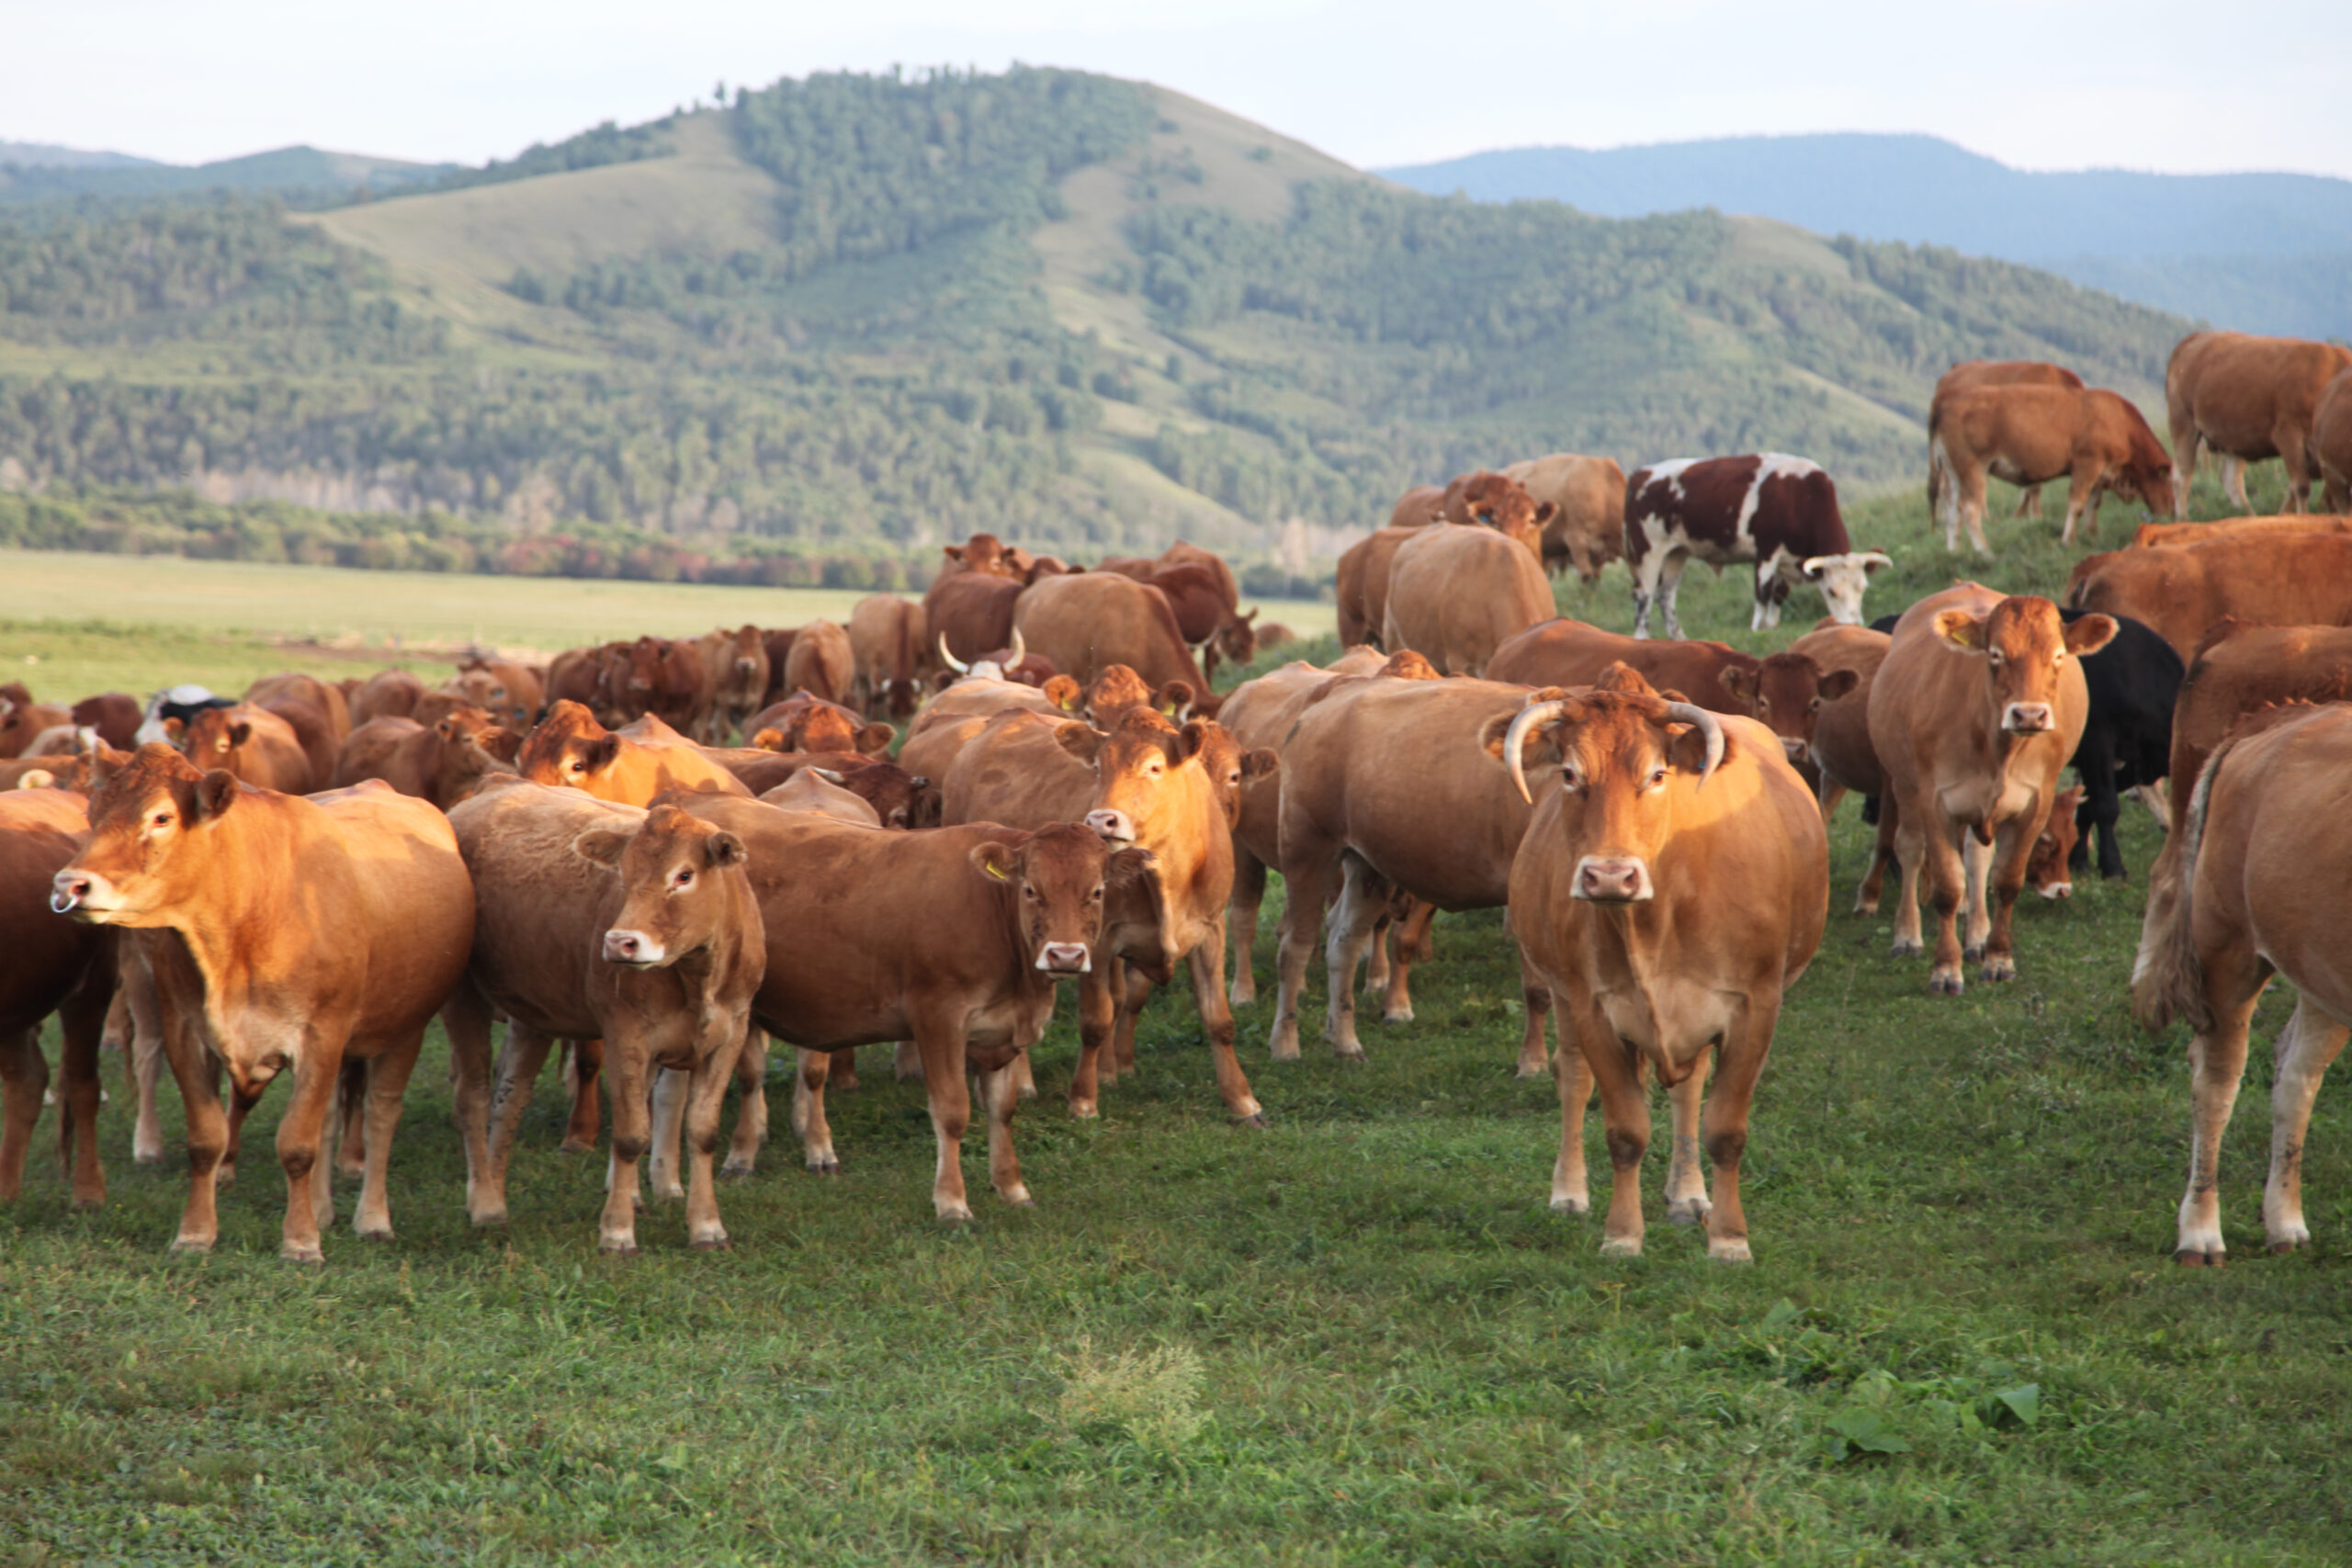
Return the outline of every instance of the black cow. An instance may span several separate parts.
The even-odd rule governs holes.
[[[1694,558],[1720,570],[1733,562],[1752,563],[1755,574],[1752,631],[1777,626],[1781,606],[1797,582],[1809,582],[1820,590],[1834,621],[1858,626],[1869,573],[1892,562],[1883,553],[1853,552],[1829,474],[1810,460],[1777,454],[1665,461],[1637,468],[1627,479],[1623,535],[1636,611],[1634,637],[1647,637],[1651,606],[1661,601],[1667,637],[1681,639],[1676,600],[1681,570]]]

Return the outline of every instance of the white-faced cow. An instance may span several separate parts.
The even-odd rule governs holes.
[[[1777,626],[1781,605],[1798,582],[1809,582],[1819,589],[1834,621],[1862,625],[1862,601],[1870,572],[1893,562],[1882,552],[1854,552],[1840,513],[1834,482],[1820,466],[1797,457],[1766,454],[1657,463],[1637,469],[1627,480],[1624,523],[1625,553],[1633,573],[1636,637],[1648,637],[1651,607],[1661,599],[1667,637],[1682,637],[1675,602],[1681,572],[1691,558],[1720,570],[1734,562],[1753,563],[1756,575],[1751,630]]]

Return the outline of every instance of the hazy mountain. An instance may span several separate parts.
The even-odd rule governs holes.
[[[0,140],[0,165],[14,164],[25,167],[85,169],[130,168],[158,166],[153,161],[113,152],[80,149],[53,144]]]
[[[191,195],[215,190],[299,195],[311,200],[339,199],[357,187],[397,188],[438,176],[452,167],[294,146],[196,165],[169,164],[107,153],[74,154],[82,159],[119,161],[37,164],[23,161],[10,169],[4,149],[17,144],[0,144],[0,203],[24,203],[88,197],[121,199]]]
[[[1623,218],[1701,208],[1774,217],[1820,233],[1929,244],[2037,265],[2146,303],[2244,330],[2335,335],[2352,333],[2352,180],[2282,174],[2177,175],[2102,170],[2060,173],[2022,172],[1928,135],[1832,134],[1734,138],[1594,151],[1564,146],[1494,151],[1444,162],[1376,171],[1392,180],[1431,194],[1463,193],[1478,201],[1560,200],[1596,214]]]

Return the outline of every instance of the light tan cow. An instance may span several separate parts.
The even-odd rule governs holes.
[[[805,691],[825,702],[848,703],[855,673],[855,657],[847,631],[829,620],[818,619],[801,628],[787,656],[784,683],[786,691]]]
[[[1929,428],[1937,423],[1935,411],[1948,394],[1982,387],[2022,385],[2082,389],[2086,383],[2076,372],[2047,362],[1973,360],[1957,363],[1939,378],[1930,398]],[[2018,518],[2042,517],[2040,485],[2024,487],[2014,515]],[[1931,516],[1939,511],[1941,472],[1930,466],[1928,499]]]
[[[1528,627],[1554,617],[1551,591],[1537,554],[1493,529],[1444,523],[1419,531],[1398,548],[1392,565],[1382,636],[1383,646],[1392,651],[1408,649],[1419,652],[1443,673],[1480,675],[1498,649]]]
[[[1335,588],[1338,636],[1342,646],[1379,642],[1384,630],[1392,562],[1397,550],[1424,527],[1391,527],[1379,530],[1343,551],[1337,561]]]
[[[650,714],[621,731],[606,731],[583,706],[567,700],[558,702],[523,743],[515,760],[516,772],[536,784],[579,788],[598,798],[643,807],[669,789],[704,790],[749,797],[752,793],[731,771]]]
[[[2277,457],[2282,460],[2288,478],[2287,512],[2301,513],[2312,478],[2309,446],[2320,399],[2332,379],[2352,367],[2352,351],[2337,344],[2223,332],[2199,332],[2177,344],[2168,363],[2165,384],[2174,466],[2175,517],[2187,517],[2188,488],[2200,453],[2209,451],[2223,459],[2223,490],[2239,507],[2252,511],[2244,488],[2244,464]]]
[[[2135,496],[2151,509],[2162,509],[2171,495],[2171,462],[2138,409],[2114,391],[2035,386],[1994,386],[1953,392],[1937,400],[1930,423],[1930,465],[1941,474],[1939,510],[1948,551],[1956,551],[1963,526],[1978,554],[1990,554],[1983,528],[1986,475],[2034,489],[2062,476],[2070,482],[2062,541],[2072,544],[2078,523],[2096,535],[2098,510],[2108,490]]]
[[[1216,705],[1209,682],[1185,640],[1167,597],[1157,590],[1118,573],[1087,572],[1045,578],[1026,589],[1014,605],[1012,628],[1029,649],[1051,660],[1056,670],[1085,684],[1114,664],[1125,664],[1158,691],[1177,681],[1193,688],[1196,705],[1213,714]]]
[[[1538,504],[1548,502],[1555,509],[1542,529],[1542,552],[1546,570],[1555,576],[1571,566],[1585,583],[1593,583],[1608,562],[1623,558],[1625,473],[1614,459],[1568,453],[1559,453],[1508,465],[1500,472],[1521,485]]]
[[[2294,515],[2238,518],[2208,522],[2142,523],[2135,531],[2130,546],[2133,548],[2158,548],[2201,543],[2213,538],[2251,536],[2256,535],[2344,533],[2352,529],[2352,518],[2298,514]]]
[[[904,721],[916,713],[926,660],[927,641],[921,603],[891,594],[871,594],[853,608],[847,628],[854,660],[854,704],[871,716]]]

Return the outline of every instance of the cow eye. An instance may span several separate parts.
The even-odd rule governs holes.
[[[583,760],[573,760],[569,765],[571,772],[583,773],[587,771],[587,767]]]
[[[1808,712],[1817,712],[1821,705],[1821,698],[1817,694],[1809,701]]]
[[[1582,781],[1578,771],[1574,764],[1563,764],[1561,771],[1562,781],[1565,788],[1573,791],[1580,789]]]
[[[1666,781],[1668,770],[1666,766],[1660,765],[1654,768],[1648,777],[1646,787],[1653,790],[1662,786]]]
[[[169,827],[174,822],[175,817],[173,813],[165,811],[157,813],[152,819],[153,825],[158,827]]]
[[[1992,667],[1998,668],[2003,662],[2003,655],[1997,649],[1988,651],[1988,662]]]
[[[1098,902],[1102,900],[1104,895],[1103,886],[1098,886],[1091,890],[1089,897],[1089,902]]]
[[[675,886],[682,889],[691,885],[694,880],[694,873],[689,869],[682,869],[674,874],[673,881]]]

